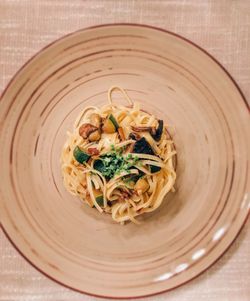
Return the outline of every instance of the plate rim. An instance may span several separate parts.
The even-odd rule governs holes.
[[[37,57],[48,48],[62,40],[66,38],[74,35],[77,33],[83,32],[94,29],[109,27],[113,27],[120,26],[124,27],[131,26],[150,29],[162,32],[173,36],[181,40],[186,42],[199,50],[205,54],[220,67],[231,81],[239,93],[249,113],[250,113],[250,106],[247,101],[241,89],[234,78],[229,72],[215,57],[202,47],[197,44],[191,40],[179,34],[169,30],[159,27],[147,24],[134,23],[126,22],[116,23],[106,23],[90,26],[84,27],[61,36],[43,47],[34,54],[16,71],[3,90],[0,95],[0,103],[8,90],[12,83],[24,69],[27,66]],[[19,249],[6,230],[0,220],[0,227],[7,238],[16,251],[33,267],[38,271],[48,278],[56,283],[79,293],[88,295],[94,297],[106,299],[111,299],[115,300],[119,299],[126,300],[138,299],[142,298],[155,296],[161,294],[171,291],[184,285],[197,278],[206,271],[212,266],[220,260],[223,256],[231,247],[237,239],[242,230],[246,224],[250,215],[250,209],[237,232],[234,237],[228,245],[218,257],[213,261],[205,268],[201,270],[198,274],[179,284],[170,288],[153,293],[133,297],[133,296],[126,297],[112,296],[108,296],[90,293],[80,289],[75,288],[60,281],[54,278],[41,269],[34,263]]]

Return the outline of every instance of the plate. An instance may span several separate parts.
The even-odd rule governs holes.
[[[141,25],[115,24],[84,29],[64,37],[45,48],[29,61],[14,77],[2,95],[0,117],[1,122],[0,147],[1,182],[0,189],[2,227],[15,246],[36,268],[63,285],[88,294],[112,298],[141,297],[172,289],[190,280],[206,269],[222,255],[238,234],[249,213],[249,129],[249,108],[237,85],[221,65],[205,51],[180,36],[163,30]],[[162,206],[152,214],[144,215],[139,226],[132,223],[122,226],[113,222],[111,218],[83,205],[63,188],[59,161],[62,145],[80,110],[89,105],[101,105],[107,101],[107,91],[111,85],[118,85],[124,88],[132,99],[141,103],[144,109],[167,121],[177,149],[178,156],[176,192],[168,195]],[[113,95],[118,102],[123,102],[122,96],[118,94]]]

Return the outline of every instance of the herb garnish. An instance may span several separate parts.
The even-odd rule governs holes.
[[[94,163],[94,169],[95,169],[102,173],[102,175],[109,179],[121,173],[122,172],[129,172],[132,166],[136,165],[139,159],[137,155],[133,157],[131,153],[125,156],[123,154],[124,148],[115,148],[114,145],[111,145],[111,151],[106,154],[101,156],[100,159],[96,160]]]

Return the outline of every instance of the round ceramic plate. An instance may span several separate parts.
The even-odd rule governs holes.
[[[174,288],[190,280],[210,266],[228,247],[239,232],[249,212],[249,135],[249,114],[247,104],[237,86],[227,72],[203,50],[177,35],[159,29],[143,26],[117,24],[86,29],[64,37],[44,49],[27,63],[12,80],[1,98],[1,111],[0,160],[1,172],[0,193],[1,205],[0,209],[2,226],[12,242],[33,265],[53,279],[71,288],[90,294],[109,297],[136,297],[154,294]],[[176,192],[168,195],[163,204],[157,211],[142,217],[140,226],[130,223],[124,226],[114,223],[109,215],[102,215],[95,210],[81,204],[79,200],[69,194],[63,186],[59,160],[62,146],[66,137],[66,131],[71,129],[80,110],[89,105],[101,105],[107,101],[107,91],[112,84],[125,88],[131,98],[141,103],[144,109],[155,114],[168,122],[178,153]],[[118,92],[115,97],[118,102],[124,102]]]

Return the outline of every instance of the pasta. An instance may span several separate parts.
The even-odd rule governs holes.
[[[96,209],[101,213],[109,213],[116,222],[123,224],[127,221],[138,223],[136,217],[144,213],[156,210],[162,203],[165,195],[174,188],[176,177],[174,162],[176,154],[173,142],[162,119],[158,120],[155,116],[141,110],[138,103],[133,103],[126,92],[122,88],[115,86],[109,89],[108,94],[109,104],[100,108],[93,106],[85,108],[79,115],[75,123],[73,132],[68,132],[68,137],[61,154],[61,166],[64,184],[67,190],[72,194],[79,197],[83,202]],[[128,102],[128,106],[117,105],[113,102],[112,95],[114,90],[120,91]]]

